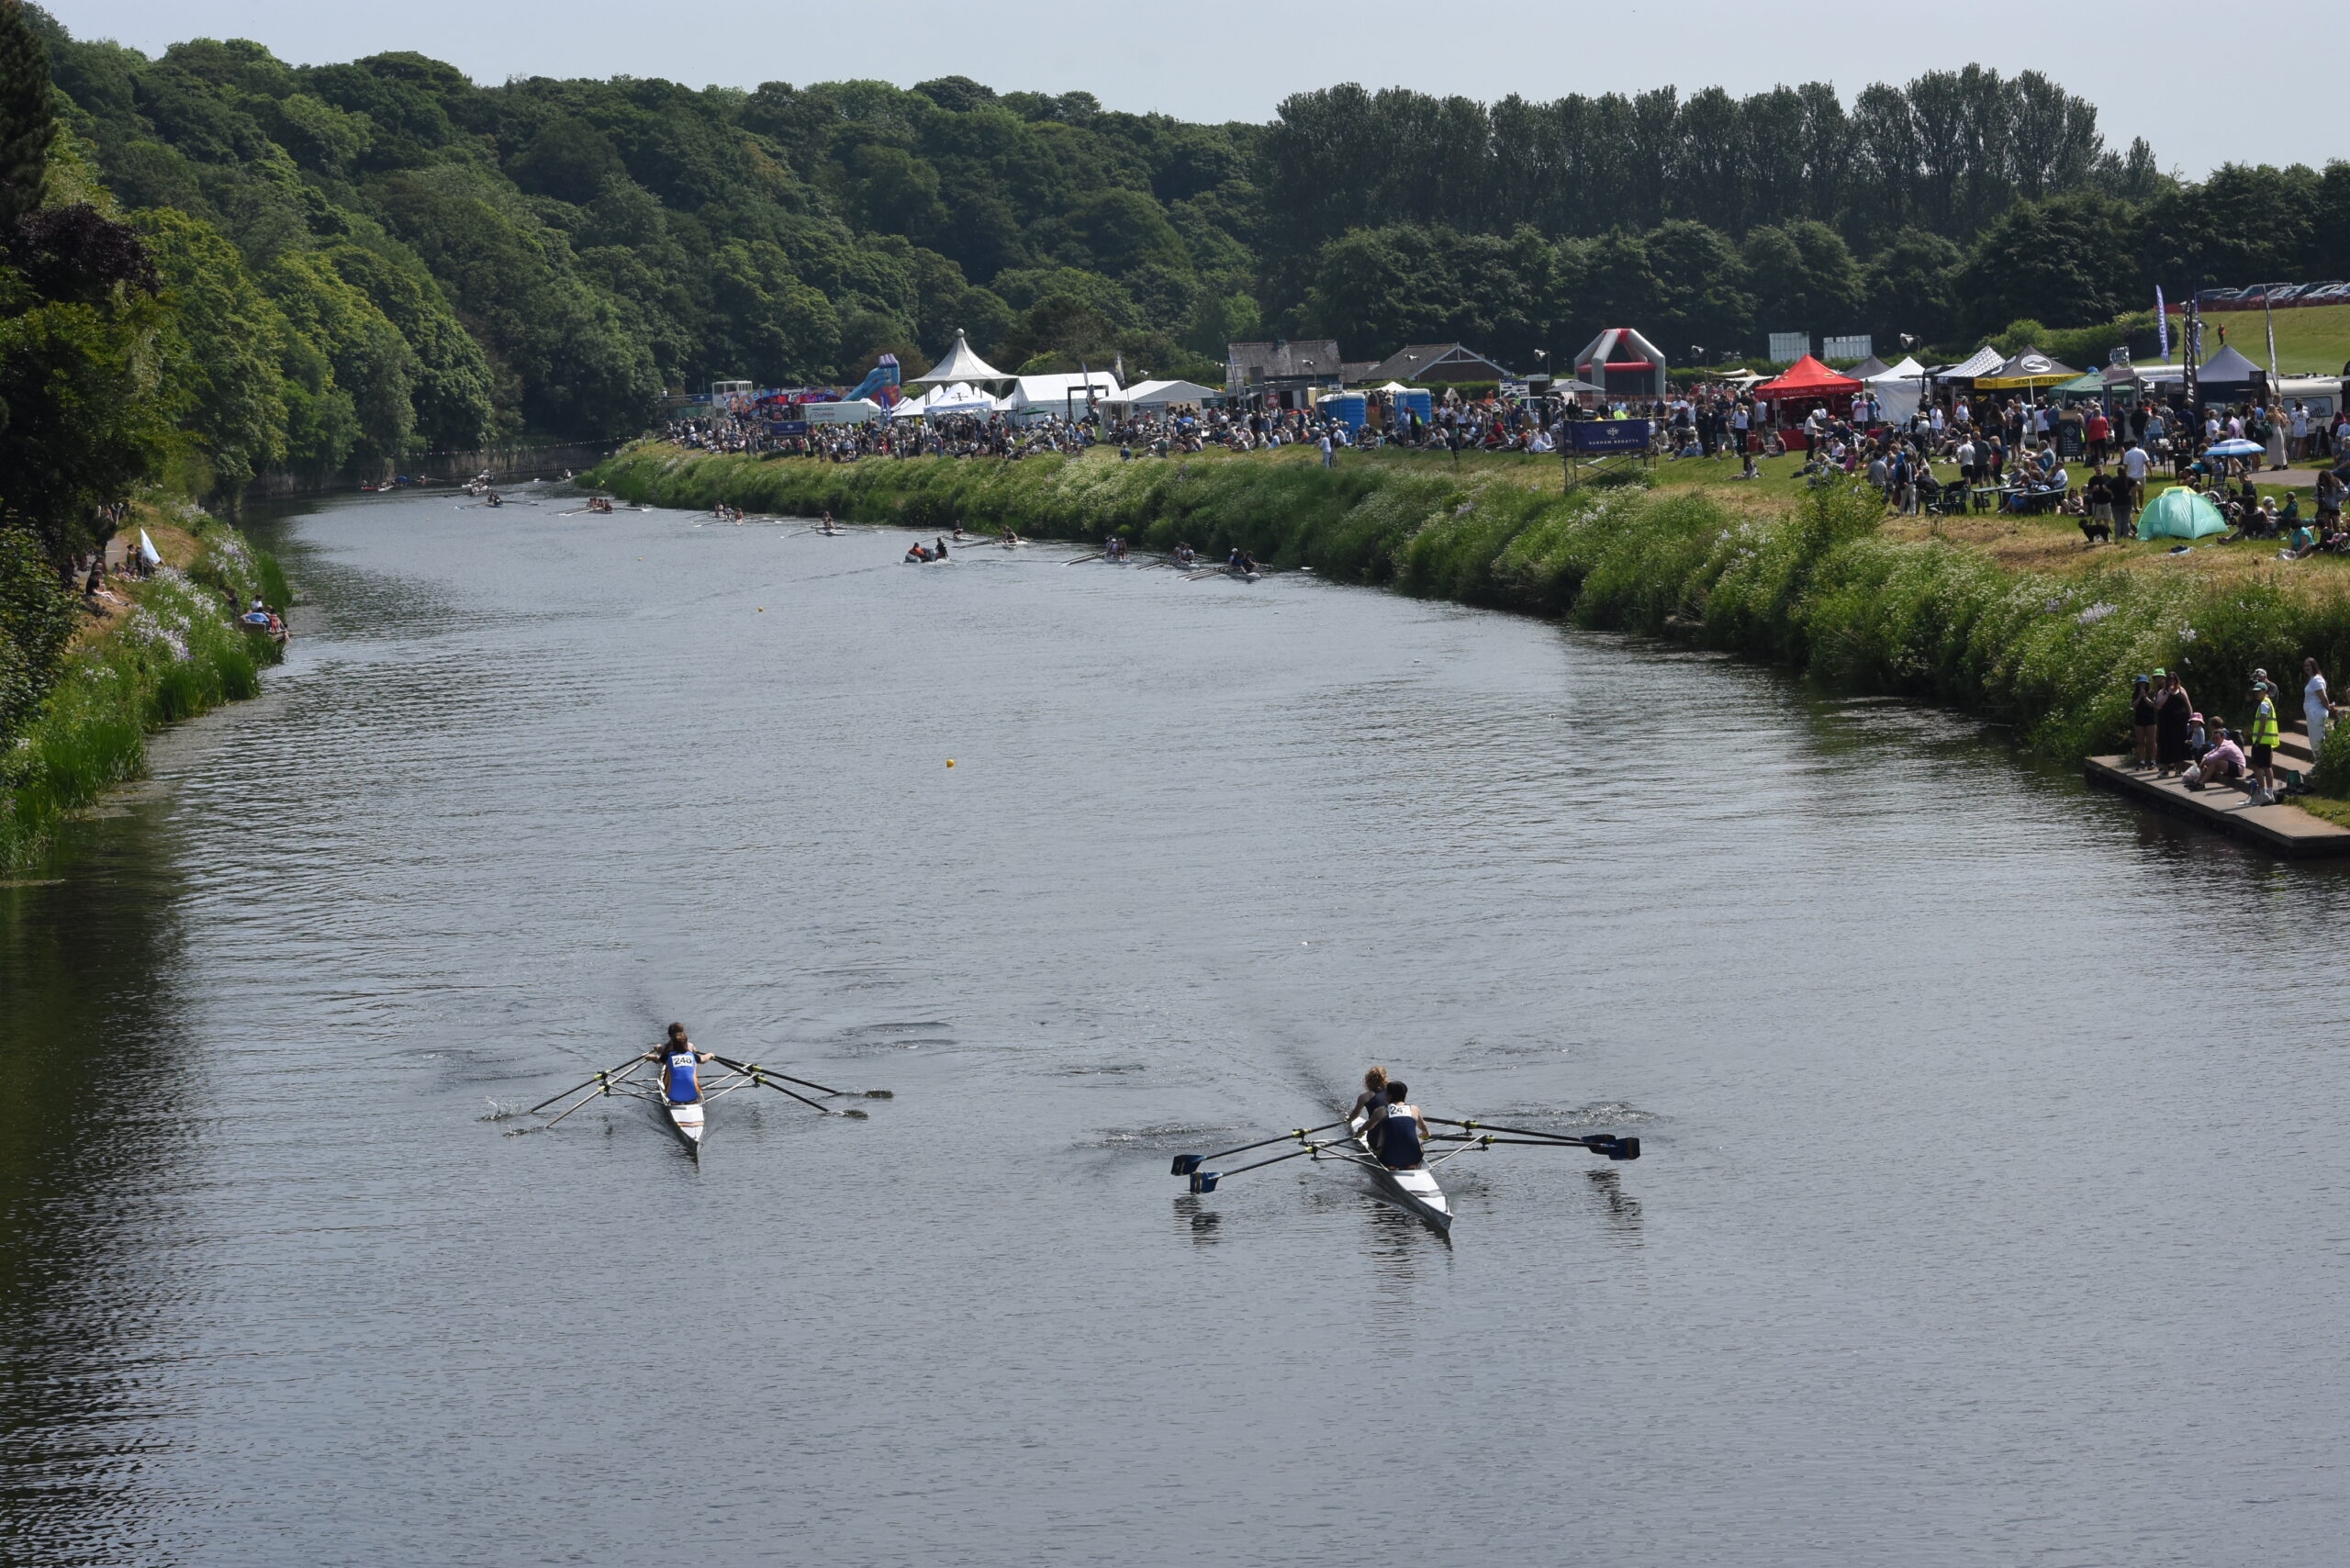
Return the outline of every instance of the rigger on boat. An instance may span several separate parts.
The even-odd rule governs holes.
[[[1222,1178],[1300,1158],[1340,1163],[1368,1170],[1382,1196],[1448,1234],[1454,1216],[1433,1168],[1463,1153],[1486,1150],[1498,1146],[1579,1148],[1617,1161],[1639,1159],[1640,1139],[1606,1133],[1577,1137],[1483,1123],[1427,1116],[1409,1101],[1407,1085],[1389,1080],[1383,1069],[1374,1068],[1366,1075],[1365,1087],[1345,1117],[1333,1123],[1204,1155],[1177,1155],[1170,1173],[1187,1179],[1191,1193],[1213,1193]],[[1300,1148],[1223,1171],[1203,1170],[1206,1162],[1292,1141]],[[1454,1146],[1430,1154],[1429,1145]],[[1342,1128],[1343,1136],[1316,1138]],[[1455,1130],[1432,1133],[1430,1126]]]

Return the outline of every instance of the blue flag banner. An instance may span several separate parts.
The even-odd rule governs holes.
[[[1576,420],[1569,424],[1573,451],[1583,454],[1645,453],[1651,442],[1651,421],[1645,420]]]
[[[2161,361],[2167,362],[2170,354],[2170,337],[2163,290],[2158,284],[2155,288],[2159,344],[2159,356]]]

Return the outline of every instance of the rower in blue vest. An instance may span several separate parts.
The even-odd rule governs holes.
[[[1397,1080],[1387,1084],[1387,1104],[1379,1137],[1374,1144],[1382,1163],[1390,1170],[1414,1169],[1423,1165],[1422,1139],[1427,1136],[1427,1127],[1417,1108],[1407,1101],[1407,1085]]]
[[[700,1052],[693,1047],[681,1022],[668,1025],[666,1042],[645,1055],[661,1064],[663,1091],[670,1103],[689,1103],[701,1100],[698,1073],[699,1064],[713,1059],[710,1054]]]

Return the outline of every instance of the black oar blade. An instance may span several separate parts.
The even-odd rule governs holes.
[[[1189,1191],[1193,1193],[1206,1193],[1214,1192],[1220,1172],[1190,1172]]]
[[[1629,1160],[1640,1158],[1640,1140],[1638,1137],[1623,1137],[1613,1135],[1591,1135],[1586,1141],[1594,1152],[1601,1153],[1613,1160]]]
[[[863,1092],[864,1097],[875,1099],[894,1099],[893,1092],[886,1090],[875,1089]]]
[[[867,1113],[861,1110],[850,1109],[836,1113],[841,1116],[850,1119],[869,1119]]]
[[[1174,1157],[1170,1173],[1177,1176],[1190,1176],[1197,1171],[1205,1157],[1198,1155],[1179,1155]]]

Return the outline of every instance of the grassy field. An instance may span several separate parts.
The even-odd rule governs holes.
[[[2350,304],[2277,310],[2274,314],[2279,372],[2288,375],[2341,375],[2350,358]],[[2266,330],[2262,312],[2230,311],[2210,314],[2204,317],[2207,349],[2217,350],[2217,329],[2226,327],[2226,342],[2264,368],[2267,363]],[[2173,342],[2177,343],[2177,319],[2173,319]]]

